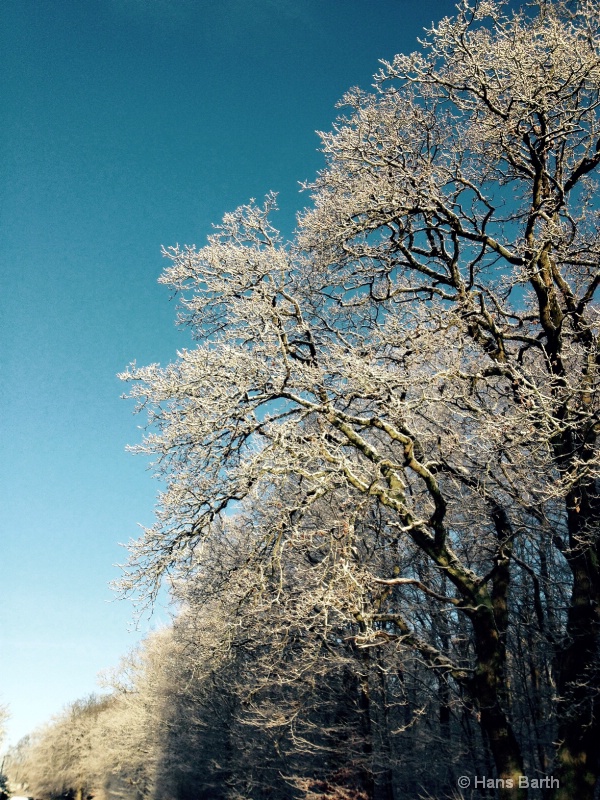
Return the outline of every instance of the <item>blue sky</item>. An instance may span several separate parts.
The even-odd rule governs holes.
[[[297,186],[322,166],[315,129],[329,130],[336,114],[334,104],[352,84],[368,89],[380,58],[415,49],[423,27],[453,11],[451,0],[149,0],[2,0],[0,11],[1,124],[0,129],[0,371],[0,566],[0,701],[11,705],[10,738],[13,742],[72,701],[95,690],[97,671],[113,666],[147,629],[168,618],[164,608],[131,631],[132,605],[115,600],[108,586],[125,554],[119,543],[137,535],[137,523],[151,524],[157,489],[142,460],[125,454],[125,445],[139,440],[138,424],[115,376],[131,361],[168,363],[188,340],[174,325],[174,305],[156,281],[162,269],[160,245],[201,243],[225,212],[272,189],[279,192],[279,224],[289,236],[298,210],[310,201]]]

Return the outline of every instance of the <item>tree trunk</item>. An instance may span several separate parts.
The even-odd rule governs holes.
[[[524,800],[527,796],[527,789],[519,786],[519,779],[524,773],[522,753],[508,717],[509,699],[510,695],[507,680],[506,649],[506,636],[509,622],[508,601],[512,545],[512,530],[507,514],[499,505],[494,503],[491,514],[498,539],[498,551],[490,596],[485,590],[481,591],[475,611],[470,614],[474,630],[477,661],[476,673],[472,681],[472,693],[479,709],[482,729],[488,741],[500,782],[498,796],[503,800]]]
[[[362,658],[364,671],[359,680],[359,694],[358,701],[362,739],[362,749],[363,757],[360,769],[360,780],[361,788],[370,800],[373,800],[375,793],[375,785],[372,767],[373,752],[372,735],[371,706],[369,679],[368,653],[364,653]]]
[[[568,502],[569,509],[570,549],[567,558],[573,574],[573,583],[567,623],[567,639],[557,658],[559,702],[559,719],[557,761],[558,769],[556,775],[560,783],[554,794],[555,800],[593,800],[600,773],[600,564],[598,536],[600,505],[598,495],[590,491],[589,486],[587,491],[573,492]]]
[[[380,759],[383,765],[383,769],[378,770],[380,775],[379,779],[378,794],[380,800],[395,800],[394,783],[392,764],[392,745],[390,735],[390,726],[388,708],[388,693],[385,669],[381,651],[378,655],[378,668],[377,673],[379,680],[380,706],[380,712],[378,716],[378,722],[380,729],[381,752]]]
[[[480,723],[493,757],[498,777],[500,781],[498,795],[501,800],[525,800],[528,789],[519,787],[519,777],[524,774],[522,754],[505,709],[508,695],[505,665],[506,656],[504,645],[500,637],[492,609],[485,606],[472,614],[477,660],[477,668],[471,684],[471,692],[480,713]]]

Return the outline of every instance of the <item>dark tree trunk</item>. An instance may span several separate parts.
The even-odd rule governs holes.
[[[556,776],[561,784],[554,794],[555,800],[593,800],[600,774],[600,499],[594,486],[589,485],[572,490],[568,499],[568,515],[570,538],[570,548],[566,555],[573,577],[572,590],[567,622],[567,635],[564,645],[557,655],[559,706],[559,720]]]
[[[369,674],[368,655],[364,654],[362,661],[364,671],[359,680],[359,709],[361,725],[363,762],[360,769],[360,787],[370,800],[373,800],[375,793],[375,782],[372,768],[373,752],[372,734],[371,703],[369,681]]]
[[[503,800],[526,800],[527,789],[519,787],[519,777],[525,773],[521,750],[509,720],[507,711],[509,694],[507,682],[505,636],[506,611],[509,564],[506,556],[499,564],[493,587],[491,605],[482,604],[472,615],[477,659],[477,667],[471,686],[471,692],[480,714],[480,723],[490,748],[498,776],[501,782],[498,796]]]
[[[475,637],[475,646],[477,657],[477,666],[471,690],[479,710],[482,729],[490,747],[500,783],[498,796],[503,800],[525,800],[528,790],[519,786],[519,779],[524,773],[522,753],[508,717],[509,695],[506,659],[506,636],[509,622],[508,599],[512,545],[512,531],[506,512],[496,504],[491,511],[498,539],[498,551],[490,596],[486,594],[481,597],[482,602],[471,615]]]

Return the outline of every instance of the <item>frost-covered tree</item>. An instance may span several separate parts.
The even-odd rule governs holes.
[[[101,775],[98,769],[97,756],[99,750],[96,739],[99,720],[111,705],[111,698],[91,696],[73,703],[43,726],[25,738],[9,752],[7,760],[9,778],[12,785],[21,787],[33,796],[46,799],[64,796],[82,800],[101,783]]]
[[[277,596],[276,574],[286,575],[289,553],[302,551],[308,564],[331,572],[310,592],[322,621],[332,608],[354,622],[353,641],[366,652],[376,644],[421,659],[440,698],[456,698],[479,722],[500,779],[517,782],[520,774],[552,772],[561,782],[553,798],[592,800],[600,771],[600,517],[598,435],[598,305],[600,244],[596,173],[600,160],[600,13],[595,2],[548,3],[513,14],[495,0],[464,1],[454,18],[446,18],[428,32],[420,51],[382,65],[373,95],[352,89],[342,101],[348,111],[322,139],[328,164],[312,185],[313,206],[302,215],[295,241],[285,245],[270,221],[275,197],[228,214],[205,248],[168,248],[170,263],[161,280],[181,294],[181,320],[199,341],[168,367],[132,368],[123,376],[149,415],[149,431],[139,451],[152,454],[167,485],[156,524],[133,546],[123,586],[155,592],[165,575],[200,574],[222,531],[218,518],[241,511],[254,527],[253,570],[264,578],[249,596]],[[377,540],[356,534],[369,515],[380,516]],[[344,544],[344,556],[331,562],[327,538]],[[221,591],[234,591],[235,571],[223,573]],[[505,789],[501,797],[526,797],[526,789]],[[324,526],[323,503],[336,510]]]
[[[6,723],[10,716],[7,706],[0,704],[0,747],[2,746],[6,733]]]
[[[0,705],[0,749],[2,749],[6,733],[6,723],[10,715],[9,714],[7,706],[3,705]],[[4,772],[4,758],[2,764],[2,769],[0,769],[0,795],[6,795],[7,785],[7,778]]]

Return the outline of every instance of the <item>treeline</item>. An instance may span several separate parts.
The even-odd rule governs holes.
[[[458,776],[494,776],[493,760],[479,728],[480,712],[453,669],[473,670],[474,640],[458,613],[441,608],[437,597],[424,595],[420,587],[433,584],[434,576],[419,552],[392,542],[386,516],[363,507],[353,521],[339,521],[343,509],[321,506],[317,518],[282,543],[286,561],[270,558],[268,570],[258,563],[257,546],[263,541],[260,517],[223,524],[202,564],[201,573],[174,588],[181,608],[172,625],[152,635],[110,676],[111,693],[79,701],[8,754],[7,765],[11,782],[26,785],[28,795],[47,800],[61,796],[188,800],[332,799],[456,798]],[[565,572],[542,547],[529,542],[514,555],[524,565],[516,575],[510,614],[515,621],[508,641],[512,715],[530,776],[550,774],[556,729],[550,643],[564,620]],[[403,640],[383,617],[401,606],[412,632]],[[406,578],[392,585],[372,584],[369,576],[397,572]],[[436,655],[437,663],[428,662],[415,651],[415,636]]]

